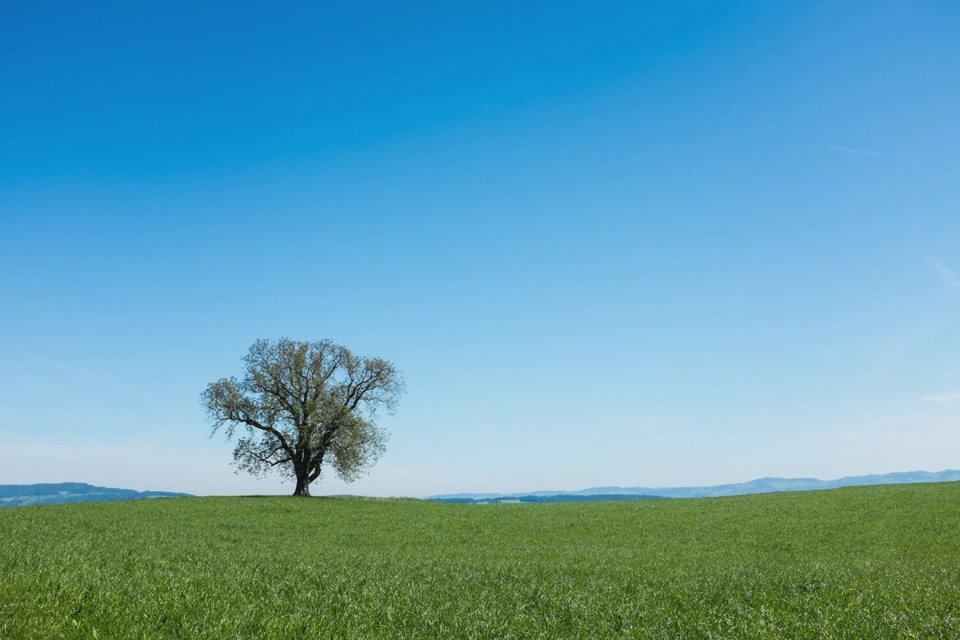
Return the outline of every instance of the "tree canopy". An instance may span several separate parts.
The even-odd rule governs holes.
[[[352,482],[365,473],[383,454],[388,435],[376,422],[379,409],[393,414],[404,388],[402,376],[392,363],[379,358],[358,357],[346,348],[327,340],[308,342],[283,338],[277,341],[257,340],[243,359],[244,373],[242,378],[225,378],[209,384],[201,396],[215,433],[222,428],[231,439],[239,426],[242,430],[233,453],[236,469],[260,476],[275,470],[296,480],[295,496],[309,496],[309,485],[320,478],[325,462],[329,462],[342,480]]]

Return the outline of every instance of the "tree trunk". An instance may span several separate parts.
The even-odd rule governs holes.
[[[297,472],[297,481],[295,490],[292,496],[310,497],[310,493],[309,489],[310,481],[307,473],[303,473]]]

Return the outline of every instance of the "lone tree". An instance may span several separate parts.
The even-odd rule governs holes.
[[[320,477],[324,462],[329,461],[340,478],[347,482],[355,480],[377,461],[385,449],[387,433],[375,424],[378,408],[393,413],[403,389],[402,376],[390,362],[377,358],[362,358],[329,341],[303,342],[283,338],[277,341],[257,340],[243,359],[245,372],[242,379],[226,378],[210,384],[201,396],[215,433],[222,427],[230,439],[238,427],[243,427],[246,435],[238,438],[234,453],[234,464],[238,469],[260,477],[272,470],[296,479],[295,496],[309,496],[309,485]]]

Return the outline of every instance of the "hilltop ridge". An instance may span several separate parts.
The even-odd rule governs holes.
[[[130,500],[175,497],[191,497],[191,494],[159,491],[138,491],[126,489],[103,487],[77,482],[66,482],[64,483],[44,483],[24,485],[0,485],[0,507],[106,501]]]
[[[960,470],[946,470],[938,472],[918,471],[850,476],[832,480],[822,480],[814,478],[791,478],[765,477],[741,483],[733,483],[711,486],[673,487],[662,488],[603,486],[574,491],[548,490],[508,494],[486,493],[461,493],[430,496],[430,500],[450,502],[476,502],[480,503],[514,501],[524,502],[533,501],[551,501],[629,499],[721,497],[776,492],[820,490],[856,486],[947,482],[960,481]]]

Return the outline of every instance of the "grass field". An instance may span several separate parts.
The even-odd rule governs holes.
[[[960,638],[960,483],[876,487],[714,499],[603,503],[469,506],[402,500],[259,498],[198,498],[12,508],[0,511],[0,638],[725,638]]]

